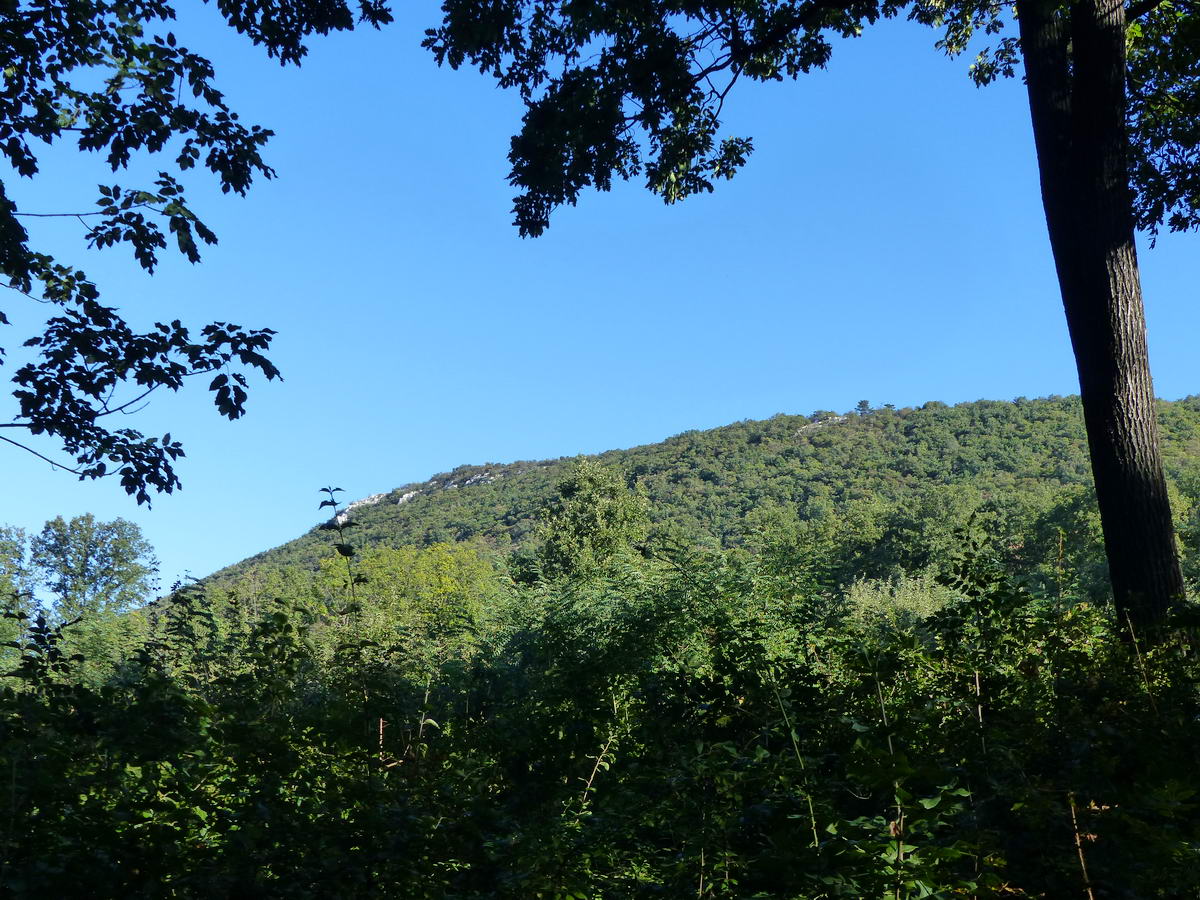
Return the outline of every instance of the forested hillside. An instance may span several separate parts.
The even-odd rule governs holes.
[[[1103,568],[1080,405],[1074,396],[1009,402],[981,401],[950,406],[935,401],[918,408],[860,408],[844,414],[820,410],[809,416],[788,415],[681,434],[659,443],[601,454],[597,459],[647,498],[653,538],[685,546],[734,547],[748,543],[765,528],[816,529],[839,548],[830,576],[838,580],[921,569],[974,516],[988,519],[988,531],[1020,572],[1063,563],[1064,558],[1099,584]],[[528,545],[537,514],[569,467],[570,459],[464,466],[350,505],[353,542],[357,548],[415,546],[468,541],[506,552]],[[1200,490],[1200,397],[1159,403],[1165,455],[1180,526],[1187,524],[1193,499]],[[253,571],[260,575],[297,566],[311,570],[332,553],[335,533],[319,526],[297,539],[216,574],[221,583]]]
[[[68,621],[65,606],[11,613],[0,697],[0,770],[13,775],[0,797],[0,893],[17,898],[76,897],[84,872],[88,897],[402,898],[409,900],[644,900],[693,896],[710,900],[1177,898],[1200,896],[1196,623],[1200,607],[1183,597],[1167,631],[1150,635],[1119,619],[1108,600],[1078,445],[1053,439],[1077,426],[1069,399],[737,425],[615,455],[646,460],[646,485],[594,459],[544,465],[501,479],[430,492],[470,512],[472,492],[530,487],[521,503],[540,507],[513,553],[476,541],[362,546],[345,519],[317,569],[291,565],[186,588],[134,611],[90,610]],[[1197,409],[1189,402],[1163,406],[1183,519],[1190,522]],[[729,522],[698,547],[650,501],[654,490],[670,490],[691,523]],[[801,515],[784,507],[785,478],[765,475],[778,458],[816,475],[795,488]],[[753,483],[775,504],[763,514],[722,514]],[[532,487],[562,473],[544,499]],[[691,460],[672,481],[668,460]]]

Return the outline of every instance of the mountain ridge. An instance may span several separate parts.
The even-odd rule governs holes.
[[[903,506],[967,491],[979,503],[1047,504],[1047,496],[1063,489],[1089,489],[1091,479],[1078,396],[946,404],[936,401],[905,409],[863,407],[841,414],[821,409],[809,415],[778,414],[768,419],[741,421],[711,429],[685,431],[658,442],[577,457],[464,465],[348,503],[341,511],[342,523],[352,522],[351,542],[362,548],[473,541],[506,553],[530,541],[538,512],[575,458],[593,459],[616,470],[647,496],[655,526],[701,545],[734,547],[768,515],[794,515],[804,522],[884,503]],[[1158,402],[1164,453],[1172,482],[1200,482],[1200,396]],[[333,552],[334,535],[328,519],[293,540],[215,572],[209,579],[233,579],[251,570],[298,566],[311,569]]]

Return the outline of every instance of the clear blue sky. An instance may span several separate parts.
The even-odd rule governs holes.
[[[111,480],[83,484],[15,450],[2,450],[6,480],[0,522],[37,530],[48,517],[89,512],[137,521],[158,550],[165,583],[188,571],[197,576],[292,538],[317,522],[318,487],[335,482],[352,500],[467,463],[553,457],[649,443],[685,430],[775,414],[848,409],[861,399],[905,405],[1075,393],[1076,383],[1044,228],[1022,84],[1015,80],[978,91],[965,75],[967,60],[948,61],[933,49],[934,32],[906,23],[886,23],[836,48],[830,69],[783,85],[739,85],[726,108],[729,133],[753,136],[757,148],[746,169],[714,194],[668,208],[636,184],[585,197],[577,208],[561,210],[544,238],[522,241],[510,223],[506,152],[521,112],[518,101],[475,72],[440,70],[419,46],[422,30],[439,19],[434,4],[400,4],[394,27],[317,41],[303,69],[280,69],[202,10],[175,29],[185,44],[214,58],[221,85],[244,117],[275,129],[268,157],[280,175],[242,201],[196,185],[197,206],[222,239],[197,268],[172,259],[148,279],[122,251],[88,252],[71,222],[45,222],[44,244],[82,267],[139,323],[178,317],[197,325],[219,319],[280,331],[273,356],[287,380],[255,386],[247,418],[232,425],[217,416],[202,385],[158,400],[128,424],[184,441],[183,491],[140,508]],[[1168,237],[1142,255],[1156,391],[1169,399],[1200,391],[1195,365],[1200,264],[1194,237]],[[26,212],[88,208],[97,182],[114,182],[100,162],[67,150],[46,156],[45,177],[14,187]],[[0,343],[11,348],[36,325],[39,308],[19,309]]]

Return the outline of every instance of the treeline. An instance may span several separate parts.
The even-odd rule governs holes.
[[[102,679],[146,637],[145,617],[138,609],[154,598],[158,585],[155,553],[136,524],[119,518],[110,522],[98,521],[92,514],[84,514],[67,520],[60,516],[50,519],[36,535],[9,525],[0,525],[0,604],[6,614],[0,620],[0,671],[5,672],[18,663],[20,645],[27,639],[29,624],[40,615],[49,627],[72,623],[62,649],[83,659],[75,668],[76,677]]]
[[[930,552],[939,553],[976,513],[992,517],[991,531],[1008,533],[1012,571],[1029,572],[1052,558],[1057,568],[1059,530],[1077,541],[1062,548],[1063,566],[1103,591],[1104,572],[1086,443],[1078,397],[1055,397],[1011,402],[930,403],[920,408],[861,407],[844,415],[820,410],[809,416],[782,415],[706,431],[687,432],[657,444],[601,454],[597,461],[619,472],[648,498],[652,534],[664,542],[717,549],[746,546],[762,528],[812,523],[835,531],[855,522],[865,539],[847,544],[835,576],[842,581],[863,575],[879,577],[923,566]],[[377,502],[352,510],[359,546],[425,546],[466,540],[505,552],[526,547],[534,537],[537,514],[572,465],[570,460],[465,467],[393,490]],[[1200,397],[1159,403],[1163,450],[1179,526],[1186,540],[1195,541],[1200,497]],[[300,538],[218,574],[218,581],[297,566],[315,569],[337,540],[331,530],[318,527]]]
[[[196,586],[142,610],[146,639],[101,674],[61,651],[69,635],[45,622],[30,622],[16,675],[0,693],[1,891],[15,897],[75,894],[83,876],[91,897],[169,897],[640,898],[1186,897],[1200,893],[1195,653],[1187,620],[1160,636],[1123,634],[1064,551],[1041,577],[1012,576],[1010,536],[980,514],[914,569],[838,582],[845,529],[797,520],[761,526],[735,548],[681,546],[657,535],[647,499],[607,470],[585,461],[571,468],[522,551],[508,555],[466,543],[332,553],[319,569],[264,572],[230,590]]]

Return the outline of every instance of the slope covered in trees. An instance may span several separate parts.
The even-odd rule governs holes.
[[[754,542],[765,528],[840,547],[827,576],[836,581],[919,570],[975,515],[1016,572],[1047,572],[1069,561],[1096,592],[1103,592],[1103,567],[1081,411],[1077,397],[1056,397],[1008,402],[981,401],[950,406],[934,402],[915,409],[865,408],[843,415],[821,410],[810,416],[786,415],[678,435],[659,443],[597,456],[647,498],[653,538],[685,546],[732,547]],[[570,459],[463,467],[373,498],[349,510],[355,547],[412,546],[468,541],[506,552],[528,545],[537,513],[568,468]],[[1164,456],[1174,490],[1177,522],[1185,529],[1200,488],[1200,397],[1159,404]],[[216,574],[219,581],[298,566],[311,569],[331,552],[335,533],[319,526],[296,540]]]
[[[817,0],[690,5],[642,0],[581,7],[539,0],[520,0],[506,5],[462,0],[444,5],[442,26],[428,31],[425,43],[441,65],[473,67],[519,95],[526,109],[510,147],[510,182],[519,189],[512,211],[521,235],[541,235],[557,207],[575,204],[584,189],[610,190],[614,179],[638,179],[669,203],[715,189],[715,182],[733,177],[753,150],[752,140],[723,132],[726,103],[739,79],[764,82],[788,80],[827,66],[836,43],[900,13],[941,33],[934,46],[951,56],[978,51],[969,73],[978,86],[1022,73],[1027,90],[1044,211],[1078,376],[1114,600],[1122,615],[1144,627],[1156,628],[1185,593],[1159,441],[1135,238],[1137,228],[1182,230],[1197,227],[1197,130],[1184,125],[1197,117],[1196,8],[1191,3],[1019,0],[1013,3],[886,0],[842,4]]]
[[[1075,562],[1063,554],[1045,580],[1010,573],[1011,539],[977,523],[928,548],[922,572],[828,585],[863,527],[852,517],[765,522],[748,550],[684,547],[650,531],[649,504],[610,469],[587,459],[567,466],[518,553],[508,558],[467,542],[329,554],[316,573],[285,568],[248,590],[195,585],[137,611],[133,640],[104,672],[71,655],[71,627],[28,621],[0,695],[0,771],[16,773],[0,796],[0,893],[20,899],[76,895],[81,871],[93,898],[396,897],[408,900],[624,900],[691,896],[732,900],[1126,897],[1173,899],[1200,895],[1197,654],[1185,620],[1151,646],[1132,641],[1111,603],[1091,603]],[[1200,607],[1184,605],[1194,627]]]

